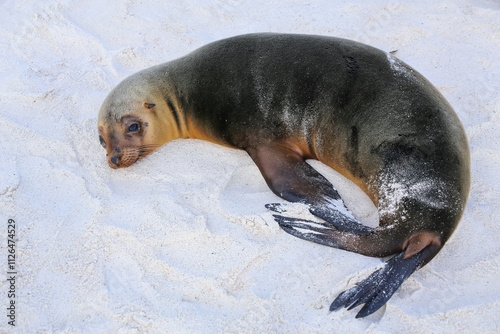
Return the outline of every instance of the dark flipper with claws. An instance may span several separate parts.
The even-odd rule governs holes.
[[[332,230],[328,223],[316,222],[308,220],[290,217],[279,215],[273,215],[273,216],[283,230],[292,235],[299,238],[320,244],[336,248],[341,248],[339,244],[335,242],[335,239],[331,238],[326,238],[323,236]],[[302,232],[298,229],[305,230],[309,230],[313,232],[308,233]]]
[[[365,304],[355,317],[359,318],[367,316],[375,312],[387,302],[407,278],[416,270],[432,259],[442,247],[435,235],[425,232],[415,234],[405,242],[403,251],[387,261],[384,267],[376,271],[354,287],[340,294],[331,305],[330,312],[344,306],[350,309]],[[323,245],[355,252],[371,256],[384,256],[398,251],[391,247],[394,237],[387,229],[377,229],[369,235],[355,235],[350,232],[340,231],[327,223],[285,216],[285,212],[282,206],[268,205],[268,208],[281,214],[274,214],[273,216],[283,230],[294,236]]]
[[[348,212],[346,208],[341,208],[345,213],[342,212],[337,209],[326,207],[328,208],[320,208],[316,206],[312,205],[309,207],[309,211],[316,216],[325,220],[327,226],[334,227],[339,229],[348,231],[364,235],[369,233],[373,231],[373,229],[367,226],[363,225],[357,220]],[[281,203],[271,203],[266,205],[267,209],[280,213],[285,212],[286,210]]]
[[[257,149],[247,149],[247,151],[258,166],[268,185],[275,194],[288,201],[293,202],[300,202],[309,205],[309,209],[312,214],[323,219],[339,229],[353,232],[359,234],[369,234],[373,229],[362,224],[352,216],[345,206],[339,194],[330,182],[313,168],[305,162],[303,157],[298,153],[290,149],[275,144],[274,146],[262,146]],[[273,204],[268,208],[277,208],[278,204]]]
[[[432,259],[442,247],[442,237],[432,228],[411,230],[411,226],[402,223],[387,227],[371,228],[363,225],[352,216],[345,206],[336,190],[325,178],[304,161],[302,156],[293,150],[278,146],[262,146],[256,150],[246,149],[261,171],[270,188],[279,196],[288,201],[304,203],[309,206],[309,211],[325,221],[315,221],[287,216],[286,205],[275,203],[266,205],[267,208],[277,213],[273,216],[283,230],[292,235],[313,242],[369,256],[380,257],[398,254],[386,262],[385,267],[377,271],[351,289],[340,294],[329,309],[334,310],[344,306],[351,308],[364,304],[357,317],[364,317],[373,313],[385,304],[406,279],[416,270]],[[419,202],[406,201],[405,205],[420,205]],[[418,212],[422,215],[423,210],[411,206],[412,211]]]
[[[373,256],[382,256],[389,255],[394,253],[389,245],[385,245],[387,249],[380,253],[373,253],[371,244],[380,237],[380,230],[370,229],[372,232],[369,234],[357,234],[350,231],[341,230],[331,223],[327,221],[315,221],[287,216],[286,206],[276,203],[266,205],[267,208],[277,213],[273,215],[275,220],[285,232],[302,239],[327,246],[355,252],[366,255]],[[378,243],[377,249],[385,246]]]
[[[406,259],[404,258],[405,252],[403,251],[386,262],[385,266],[371,274],[368,278],[356,284],[356,286],[341,293],[333,302],[330,307],[330,311],[334,311],[344,306],[350,310],[364,303],[364,305],[355,317],[360,318],[370,315],[375,312],[387,302],[401,285],[414,271],[427,262],[439,251],[439,247],[434,245],[430,245],[415,255]]]
[[[386,303],[406,279],[416,270],[432,259],[439,252],[441,245],[433,234],[423,232],[408,238],[403,251],[387,261],[384,267],[376,271],[354,287],[340,294],[331,305],[330,310],[332,311],[344,306],[350,309],[365,304],[356,316],[358,318],[367,316],[375,312]],[[369,235],[354,235],[350,232],[340,231],[325,222],[319,222],[282,215],[287,212],[280,206],[268,206],[271,210],[281,213],[272,215],[283,230],[294,236],[323,245],[355,252],[371,256],[384,256],[398,251],[391,247],[393,236],[385,229],[377,229]]]

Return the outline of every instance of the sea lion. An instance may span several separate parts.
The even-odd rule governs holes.
[[[383,257],[395,254],[382,268],[351,289],[340,294],[329,309],[365,304],[356,317],[364,317],[376,311],[386,302],[409,275],[432,259],[440,250],[456,228],[465,207],[470,186],[470,161],[468,144],[464,129],[452,108],[438,90],[414,69],[387,53],[357,42],[332,37],[267,33],[238,36],[209,44],[181,58],[144,70],[125,79],[104,100],[98,119],[99,139],[107,151],[109,166],[113,168],[127,167],[170,140],[178,138],[197,138],[246,151],[257,165],[271,190],[286,201],[307,203],[312,214],[323,219],[319,222],[285,216],[283,204],[271,204],[266,207],[277,212],[275,219],[286,232],[303,239],[373,257]],[[307,163],[305,159],[317,159],[344,175],[364,190],[378,208],[380,226],[371,228],[360,223],[346,208],[333,185]]]

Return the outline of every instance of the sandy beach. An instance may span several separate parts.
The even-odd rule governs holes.
[[[0,279],[1,333],[500,333],[500,292],[500,2],[491,0],[356,1],[248,1],[238,0],[134,1],[9,0],[0,2],[0,128],[0,223]],[[145,68],[178,58],[209,42],[240,34],[266,31],[337,36],[365,43],[394,54],[428,78],[453,106],[468,133],[472,162],[472,187],[466,211],[454,235],[432,262],[409,278],[382,309],[368,317],[356,320],[354,311],[328,312],[329,303],[341,292],[372,272],[382,261],[300,240],[283,232],[263,205],[281,200],[272,193],[247,153],[198,140],[174,140],[127,169],[110,170],[96,130],[98,109],[109,91],[124,78]],[[377,211],[366,195],[351,182],[314,160],[312,164],[335,185],[351,210],[363,223],[377,225]],[[9,225],[15,225],[15,247],[9,246]],[[15,304],[14,327],[8,322],[12,300]],[[7,263],[10,249],[15,249],[15,263]],[[15,297],[9,297],[13,285]]]

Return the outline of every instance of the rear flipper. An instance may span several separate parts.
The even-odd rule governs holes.
[[[361,224],[351,213],[345,206],[339,196],[336,206],[330,205],[331,206],[320,207],[317,205],[309,205],[309,211],[314,215],[326,221],[324,226],[327,227],[344,230],[362,235],[370,234],[373,230],[372,228]],[[265,205],[267,209],[274,211],[281,214],[287,211],[285,205],[278,203],[271,203]],[[276,221],[283,227],[277,217],[287,218],[280,215],[274,215]],[[296,218],[289,218],[291,220],[300,220]],[[304,238],[302,238],[308,240],[310,239]],[[304,222],[307,220],[302,220]]]
[[[376,271],[363,281],[356,284],[356,286],[340,294],[333,302],[330,307],[330,311],[336,310],[343,306],[351,309],[360,305],[365,304],[355,317],[359,318],[367,316],[375,312],[385,304],[408,277],[416,270],[424,265],[434,257],[442,247],[438,237],[434,234],[429,232],[419,232],[408,238],[403,244],[402,251],[387,261],[384,267]],[[378,230],[367,236],[360,236],[333,228],[329,223],[284,216],[280,214],[272,215],[283,230],[299,238],[328,246],[364,254],[370,256],[383,256],[394,253],[391,239],[383,236],[384,230]],[[275,206],[270,206],[275,211],[281,213]]]
[[[266,207],[281,214],[274,214],[273,216],[275,220],[285,232],[302,239],[327,246],[354,252],[370,256],[377,256],[384,255],[388,252],[381,254],[378,253],[372,254],[370,244],[372,244],[372,240],[380,240],[379,235],[375,232],[378,230],[372,229],[374,233],[366,235],[349,232],[339,229],[328,222],[319,219],[313,220],[291,217],[283,215],[280,213],[287,212],[282,209],[285,205],[269,204]],[[382,246],[383,243],[378,243],[377,247]],[[393,251],[388,254],[393,254]]]
[[[356,286],[341,293],[333,302],[330,307],[330,311],[336,310],[343,306],[350,310],[364,303],[364,305],[355,317],[360,318],[370,315],[375,312],[385,304],[408,277],[416,270],[433,258],[440,249],[437,245],[431,244],[411,257],[405,259],[405,250],[387,261],[384,267],[376,271],[364,280],[356,284]]]
[[[331,223],[323,222],[319,222],[303,219],[278,215],[273,215],[275,220],[284,231],[294,236],[305,240],[324,245],[336,248],[343,248],[337,241],[336,237],[329,237],[333,230],[338,233],[338,229],[332,229]],[[275,206],[277,204],[270,204],[265,206],[272,210],[271,206]],[[305,232],[310,231],[312,232]]]
[[[300,154],[286,147],[274,143],[267,146],[263,145],[256,149],[247,149],[247,151],[259,168],[271,190],[277,195],[290,202],[300,202],[309,205],[310,212],[330,223],[330,225],[340,229],[364,235],[371,233],[372,229],[358,222],[347,209],[337,191],[329,181],[308,164]],[[272,210],[279,210],[279,204],[273,204],[266,206]]]

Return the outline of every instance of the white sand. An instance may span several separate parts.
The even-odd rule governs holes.
[[[7,316],[7,220],[12,217],[17,225],[16,331],[20,333],[351,333],[500,333],[500,218],[500,1],[474,0],[410,1],[277,1],[203,0],[171,1],[72,1],[68,0],[36,1],[0,1],[0,124],[1,130],[0,189],[1,254],[0,333],[12,332]],[[311,33],[356,39],[387,51],[399,50],[395,55],[418,70],[439,88],[462,119],[470,140],[473,174],[472,189],[466,213],[452,239],[430,264],[410,278],[380,312],[358,321],[352,311],[327,312],[329,304],[338,293],[371,272],[381,261],[299,240],[280,230],[263,204],[278,200],[266,186],[256,167],[245,153],[194,140],[173,141],[131,168],[112,171],[107,165],[96,134],[97,111],[106,95],[120,80],[141,69],[170,60],[212,41],[237,34],[263,31]],[[323,166],[317,167],[335,183],[355,214],[368,224],[377,220],[375,210],[364,194]]]

